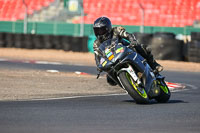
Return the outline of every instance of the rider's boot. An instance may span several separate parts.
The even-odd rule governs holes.
[[[155,73],[159,73],[159,72],[163,71],[163,66],[162,66],[155,61],[157,60],[154,60],[153,56],[148,56],[151,58],[147,59],[147,61],[150,66],[154,71]]]

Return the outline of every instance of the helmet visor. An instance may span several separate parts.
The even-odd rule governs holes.
[[[103,35],[107,33],[108,31],[106,27],[95,27],[94,30],[94,32],[96,36],[101,35]]]

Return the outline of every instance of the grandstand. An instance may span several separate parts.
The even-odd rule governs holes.
[[[200,20],[200,0],[108,0],[96,0],[98,1],[92,0],[84,0],[84,9],[87,14],[85,18],[86,23],[91,24],[95,18],[96,18],[103,15],[108,17],[112,19],[113,24],[128,25],[140,25],[141,23],[141,7],[144,8],[145,13],[144,18],[144,25],[149,26],[162,26],[177,27],[181,27],[185,26],[192,25],[194,20]]]
[[[24,6],[23,0],[0,0],[0,21],[11,21],[22,20],[24,19],[25,11],[25,4]],[[43,7],[46,7],[50,5],[50,3],[54,1],[55,0],[24,0],[24,1],[28,8],[28,14],[33,14],[35,10],[36,11],[42,10]]]
[[[181,27],[188,26],[193,24],[195,20],[200,20],[200,0],[83,0],[83,4],[85,16],[84,19],[86,24],[92,24],[94,20],[98,17],[102,16],[106,16],[111,19],[113,24],[118,25],[141,25],[142,17],[142,7],[144,10],[144,26],[160,26],[177,27]],[[59,13],[63,12],[64,8],[63,3],[70,0],[24,0],[28,8],[28,12],[31,21],[49,21],[49,19],[45,19],[45,16],[49,16],[53,18],[54,16],[58,16]],[[12,21],[23,20],[25,13],[25,7],[22,0],[0,0],[0,21]],[[72,18],[67,18],[67,15],[60,15],[60,18],[66,17],[65,19],[61,19],[57,18],[59,20],[67,22],[80,23],[80,19],[72,19],[72,21],[68,20]],[[60,4],[56,6],[51,3],[59,2]],[[75,15],[74,18],[78,18]]]

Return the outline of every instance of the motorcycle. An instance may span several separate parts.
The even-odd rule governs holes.
[[[166,78],[165,77],[158,73],[153,72],[153,71],[145,59],[139,54],[135,51],[129,48],[129,45],[125,46],[126,41],[118,41],[120,40],[116,38],[114,39],[109,39],[103,42],[99,47],[100,58],[100,62],[98,66],[97,66],[99,70],[101,70],[97,75],[97,80],[99,77],[101,72],[106,72],[111,79],[122,88],[126,90],[131,97],[139,104],[144,104],[149,103],[151,99],[155,99],[157,102],[162,103],[168,102],[169,99],[171,95],[170,91],[164,80]]]

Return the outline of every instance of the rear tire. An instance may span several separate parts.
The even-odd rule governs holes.
[[[122,84],[125,88],[128,93],[136,102],[136,103],[140,104],[144,104],[149,103],[149,99],[146,92],[144,88],[142,88],[135,83],[131,76],[128,72],[123,71],[123,73],[122,71],[119,75],[120,80]]]
[[[155,100],[160,103],[164,103],[168,102],[169,99],[171,95],[171,93],[168,87],[164,81],[160,81],[162,82],[158,82],[158,84],[160,87],[160,92],[159,96],[156,97]]]

